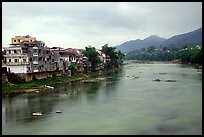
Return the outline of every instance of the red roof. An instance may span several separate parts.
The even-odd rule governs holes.
[[[103,52],[99,51],[98,50],[98,55],[102,56]]]
[[[110,59],[110,56],[108,55],[106,55],[106,59]]]

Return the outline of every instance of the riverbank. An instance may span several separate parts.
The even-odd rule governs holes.
[[[120,68],[116,68],[109,70],[104,70],[95,72],[91,72],[84,74],[74,74],[74,75],[70,77],[67,75],[59,76],[55,76],[55,77],[31,81],[19,84],[9,85],[3,85],[2,88],[2,95],[5,96],[9,96],[14,94],[27,93],[40,92],[45,91],[50,88],[54,88],[61,85],[59,84],[61,84],[78,81],[86,83],[93,82],[98,82],[104,80],[106,80],[106,76],[111,73],[113,73],[122,69],[122,67],[118,67]]]

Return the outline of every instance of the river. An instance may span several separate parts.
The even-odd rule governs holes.
[[[152,64],[139,64],[126,62],[122,71],[108,76],[107,80],[96,83],[81,83],[77,82],[61,85],[52,89],[43,92],[22,94],[11,97],[6,97],[2,98],[2,134],[6,135],[10,134],[19,135],[102,135],[106,134],[111,135],[202,135],[202,71],[194,68],[190,65],[172,64],[165,62],[155,62]],[[31,114],[36,111],[44,112],[42,116],[32,116]],[[163,80],[175,80],[175,82],[166,82]],[[56,113],[56,109],[62,111],[62,113]],[[158,79],[163,81],[152,81]]]

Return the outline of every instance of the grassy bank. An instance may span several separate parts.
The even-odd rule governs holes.
[[[106,80],[105,79],[104,75],[105,76],[116,71],[120,70],[122,68],[115,68],[117,69],[99,71],[97,72],[91,72],[84,74],[76,74],[70,77],[66,75],[61,76],[57,76],[50,78],[43,79],[37,80],[35,80],[19,84],[11,85],[3,85],[2,88],[2,92],[3,96],[6,95],[22,93],[31,92],[41,91],[46,90],[46,89],[45,85],[55,87],[60,85],[61,84],[77,81],[86,82],[97,82],[102,80]]]

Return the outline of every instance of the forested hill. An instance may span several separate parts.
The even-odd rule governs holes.
[[[202,43],[202,27],[198,29],[197,30],[182,34],[178,35],[176,35],[168,39],[163,38],[155,35],[152,35],[148,37],[143,40],[137,39],[138,40],[133,40],[125,42],[120,45],[116,46],[116,49],[121,51],[123,53],[128,53],[128,52],[144,48],[147,48],[151,46],[158,47],[164,47],[175,46],[184,47],[188,47],[190,48],[195,46],[196,45],[201,45]]]

